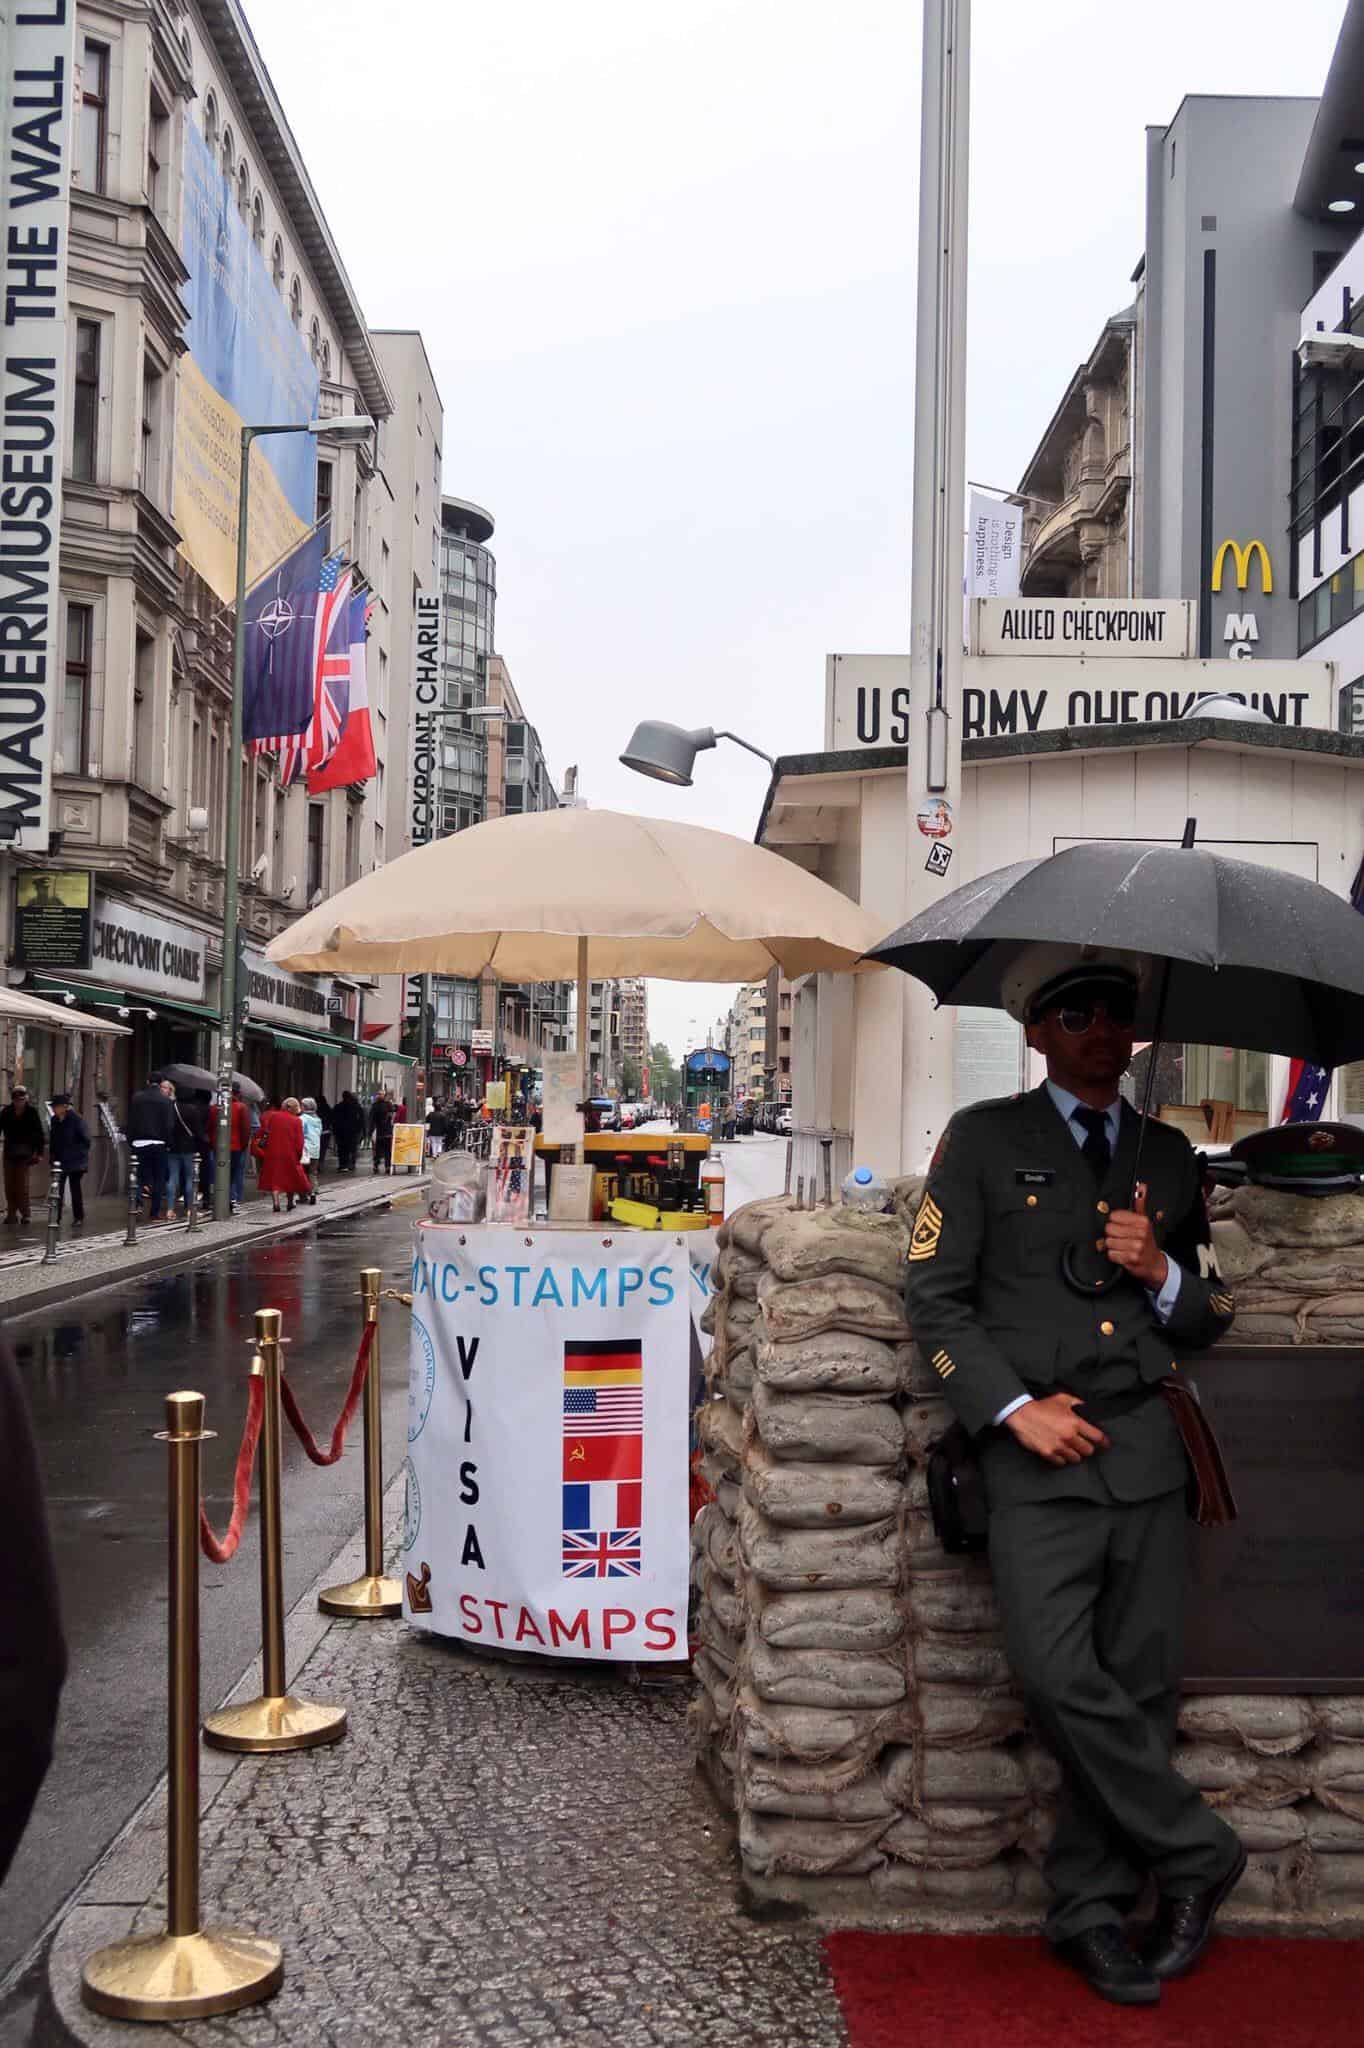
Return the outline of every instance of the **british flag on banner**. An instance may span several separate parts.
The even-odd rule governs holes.
[[[563,1386],[563,1577],[570,1578],[639,1577],[642,1573],[643,1413],[642,1342],[638,1340],[570,1340],[565,1343]]]
[[[319,594],[314,616],[313,651],[313,711],[307,730],[287,739],[280,752],[280,781],[286,787],[324,766],[336,748],[348,707],[350,664],[349,623],[351,572],[343,569],[344,555],[338,551],[323,562],[319,582]]]

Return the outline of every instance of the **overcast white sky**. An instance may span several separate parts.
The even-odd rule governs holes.
[[[763,765],[729,746],[701,759],[695,789],[674,792],[623,770],[615,760],[638,715],[734,727],[773,754],[819,746],[825,652],[907,646],[920,10],[909,0],[580,0],[335,0],[321,13],[294,0],[245,0],[250,18],[369,320],[422,330],[445,404],[445,489],[487,505],[497,519],[498,643],[559,776],[574,761],[590,803],[690,819],[751,837],[767,781]],[[1318,94],[1342,14],[1341,0],[1154,0],[1120,11],[1095,0],[980,0],[974,5],[968,476],[1011,485],[1106,315],[1127,303],[1143,239],[1143,126],[1168,121],[1186,92]],[[730,1000],[719,987],[654,984],[650,1026],[677,1048]]]

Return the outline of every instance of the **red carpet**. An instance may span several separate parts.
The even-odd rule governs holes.
[[[825,1945],[852,2048],[1066,2048],[1298,2048],[1354,2048],[1364,2040],[1364,1942],[1227,1937],[1218,1942],[1193,1974],[1166,1987],[1157,2007],[1119,2008],[1100,2000],[1050,1956],[1043,1941],[1022,1938],[848,1933],[827,1936]]]

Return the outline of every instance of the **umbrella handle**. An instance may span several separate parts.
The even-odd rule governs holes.
[[[1110,1292],[1125,1276],[1125,1269],[1109,1261],[1109,1273],[1095,1280],[1086,1279],[1076,1270],[1074,1256],[1076,1247],[1069,1243],[1063,1250],[1060,1261],[1062,1277],[1074,1292],[1089,1298],[1098,1298]]]

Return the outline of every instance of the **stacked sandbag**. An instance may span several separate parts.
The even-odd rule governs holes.
[[[1257,1344],[1358,1344],[1364,1341],[1364,1193],[1312,1197],[1246,1184],[1222,1199],[1214,1212],[1212,1235],[1222,1276],[1236,1300],[1235,1342]]]
[[[1018,1752],[1023,1720],[1003,1659],[987,1572],[941,1553],[929,1517],[923,1465],[948,1418],[937,1378],[915,1356],[902,1305],[903,1264],[922,1180],[898,1184],[895,1212],[881,1217],[838,1208],[802,1212],[786,1198],[748,1205],[721,1229],[708,1401],[697,1421],[706,1475],[717,1495],[696,1529],[698,1730],[709,1773],[734,1800],[745,1880],[758,1895],[793,1898],[852,1917],[913,1915],[940,1926],[1016,1924],[1021,1842],[1034,1801]]]

